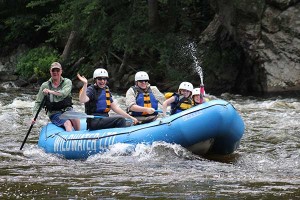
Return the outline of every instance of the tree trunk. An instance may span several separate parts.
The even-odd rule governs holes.
[[[157,0],[148,0],[148,12],[149,24],[150,28],[152,31],[156,31],[158,30],[160,25],[159,18],[158,8],[158,4]]]
[[[86,57],[82,57],[78,59],[72,66],[73,67],[71,67],[66,70],[68,73],[69,74],[77,74],[80,68],[81,63],[82,63],[85,58]]]
[[[124,61],[125,55],[127,60],[127,54],[126,56],[124,52],[124,58],[123,59],[118,56],[112,52],[109,53],[112,55],[120,61],[121,61],[121,64],[118,71],[120,72],[123,71],[123,68],[125,65],[132,69],[132,70],[136,72],[136,68],[135,70],[132,66],[128,65],[127,64],[125,59]]]
[[[123,55],[123,59],[121,65],[120,65],[118,73],[121,74],[123,71],[124,65],[125,67],[127,63],[127,59],[128,55],[127,57],[127,52],[126,49]]]
[[[74,42],[76,35],[76,31],[71,31],[70,35],[69,36],[68,40],[64,48],[64,50],[61,56],[62,62],[64,62],[68,60],[70,56],[72,48],[72,46]]]

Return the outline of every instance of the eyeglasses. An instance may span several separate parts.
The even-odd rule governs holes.
[[[54,68],[50,71],[55,72],[60,72],[60,69],[58,68]]]
[[[144,83],[142,82],[148,83],[148,80],[140,80],[137,82]]]
[[[182,92],[191,92],[189,90],[181,89],[179,90]]]
[[[97,77],[96,79],[100,81],[102,80],[106,81],[108,79],[105,77]]]

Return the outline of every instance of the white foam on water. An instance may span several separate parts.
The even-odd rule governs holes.
[[[14,99],[12,103],[5,106],[5,107],[10,108],[33,108],[34,104],[34,101],[25,101],[18,99]]]
[[[6,89],[15,88],[20,88],[16,86],[14,82],[10,81],[11,82],[5,82],[1,84],[1,88],[2,87]]]

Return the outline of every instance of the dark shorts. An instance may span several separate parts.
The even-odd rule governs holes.
[[[95,130],[111,128],[124,127],[126,127],[126,122],[125,118],[121,117],[106,117],[102,118],[97,118],[91,119],[89,127],[90,130]]]
[[[62,127],[64,127],[64,123],[68,120],[64,119],[60,119],[59,116],[62,115],[62,112],[58,112],[60,113],[56,113],[50,116],[50,118],[51,122],[57,126]]]

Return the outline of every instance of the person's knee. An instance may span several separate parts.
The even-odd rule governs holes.
[[[125,118],[119,118],[117,121],[117,127],[125,127],[126,126],[126,122]]]
[[[80,131],[80,120],[78,119],[73,119],[75,120],[71,120],[71,124],[74,128],[74,129],[78,131],[79,129]]]
[[[73,131],[72,130],[72,124],[70,120],[67,120],[64,124],[64,126],[67,132]]]
[[[80,125],[80,120],[78,119],[76,119],[76,124],[75,122],[76,126],[76,130],[80,130],[81,124]]]

